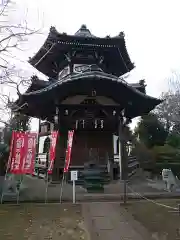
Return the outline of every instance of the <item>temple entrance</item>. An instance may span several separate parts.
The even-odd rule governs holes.
[[[85,164],[89,162],[93,162],[100,166],[107,166],[108,162],[108,158],[114,159],[113,158],[113,138],[112,134],[108,132],[98,131],[92,131],[88,132],[82,131],[75,131],[74,135],[74,139],[72,149],[72,155],[71,166],[73,167],[77,166],[79,168],[83,168],[84,164]]]
[[[90,148],[89,151],[89,161],[94,163],[98,165],[99,165],[99,149],[97,148]]]

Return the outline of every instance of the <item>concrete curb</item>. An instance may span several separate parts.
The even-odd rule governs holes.
[[[76,197],[76,201],[77,203],[90,202],[118,202],[123,201],[123,194],[93,194],[89,195],[87,194],[83,194],[81,195],[77,195]],[[180,197],[180,193],[173,194],[168,192],[165,192],[161,193],[151,193],[153,194],[148,193],[144,193],[143,196],[147,198],[152,200],[152,199],[156,200],[161,199],[166,199],[175,198],[179,199]],[[45,200],[43,199],[19,199],[19,202],[24,203],[44,203]],[[130,200],[142,200],[144,199],[140,196],[137,196],[133,194],[127,194],[127,199]],[[59,203],[59,199],[55,198],[50,198],[46,201],[49,203]],[[6,203],[12,203],[16,202],[16,199],[6,199],[6,195],[3,202]],[[65,198],[61,200],[65,203],[72,202],[72,199],[70,198]]]

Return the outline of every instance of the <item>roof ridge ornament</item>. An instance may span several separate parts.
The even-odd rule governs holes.
[[[95,36],[91,34],[90,30],[89,30],[85,24],[82,24],[80,28],[74,35],[76,36],[85,37],[94,38]]]
[[[119,38],[124,39],[125,38],[125,34],[124,31],[121,31],[118,35],[113,37],[114,38],[118,38],[121,39]]]
[[[139,84],[144,87],[146,87],[147,86],[145,82],[145,79],[143,79],[139,81]]]
[[[31,78],[31,82],[33,82],[38,80],[40,79],[36,76],[38,75],[33,75]]]
[[[123,37],[124,39],[125,35],[124,30],[123,32],[122,30],[119,34],[119,37]]]
[[[50,32],[57,32],[56,28],[53,26],[50,27]]]
[[[84,29],[82,30],[87,29],[87,26],[84,24],[82,24],[80,29]]]

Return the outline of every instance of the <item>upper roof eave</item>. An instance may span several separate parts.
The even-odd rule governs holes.
[[[104,44],[116,45],[120,44],[123,41],[125,41],[125,35],[122,31],[118,36],[110,37],[111,36],[102,37],[98,37],[91,34],[86,36],[76,35],[76,33],[73,35],[68,34],[64,33],[59,33],[56,29],[55,27],[51,27],[50,30],[49,34],[48,36],[49,40],[56,39],[67,40],[79,40],[81,41],[85,39],[87,40],[85,41],[90,40],[94,40],[96,42],[101,43],[99,42],[104,41]]]
[[[128,53],[126,47],[125,41],[124,34],[120,33],[119,36],[111,37],[99,38],[101,37],[94,37],[92,34],[92,37],[86,37],[75,35],[68,35],[64,33],[59,33],[56,29],[55,27],[51,27],[48,36],[45,41],[43,45],[35,55],[29,59],[29,63],[33,66],[37,68],[39,71],[38,67],[39,61],[44,59],[48,52],[48,51],[52,53],[54,48],[56,44],[67,45],[68,43],[73,46],[73,44],[80,45],[88,46],[89,43],[90,47],[92,45],[96,48],[102,47],[105,48],[120,48],[123,52],[126,59],[125,63],[126,62],[128,62],[128,65],[129,71],[133,69],[134,65],[131,61]]]
[[[32,57],[30,57],[28,62],[33,66],[38,63],[36,62],[44,56],[42,55],[45,55],[47,51],[47,49],[46,45],[51,44],[51,46],[50,47],[56,44],[63,44],[63,42],[70,43],[72,43],[72,41],[79,41],[81,42],[77,44],[80,45],[88,46],[88,42],[87,39],[85,44],[81,43],[83,39],[84,40],[87,38],[71,35],[62,34],[57,32],[54,33],[50,32],[43,45],[36,54]],[[94,44],[93,43],[94,47],[101,47],[105,48],[106,47],[111,48],[109,47],[113,48],[117,47],[123,44],[125,48],[125,41],[124,39],[114,38],[90,38],[89,36],[88,40],[91,41],[93,40]],[[90,46],[90,43],[89,44]]]

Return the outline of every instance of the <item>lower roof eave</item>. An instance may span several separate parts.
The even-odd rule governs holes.
[[[151,111],[154,107],[162,102],[161,100],[151,97],[139,91],[124,81],[116,77],[109,74],[98,72],[89,72],[87,73],[83,73],[71,76],[71,75],[64,78],[59,81],[54,82],[47,86],[41,89],[31,92],[27,92],[21,96],[21,99],[17,100],[16,104],[20,109],[19,111],[25,112],[40,116],[42,116],[40,108],[43,111],[49,107],[49,111],[52,110],[53,105],[55,106],[56,97],[60,103],[64,99],[71,94],[88,94],[92,87],[96,88],[98,95],[106,96],[110,96],[119,104],[124,104],[132,117],[140,116]],[[29,104],[28,108],[22,108],[23,104]],[[129,104],[128,107],[125,105]]]

